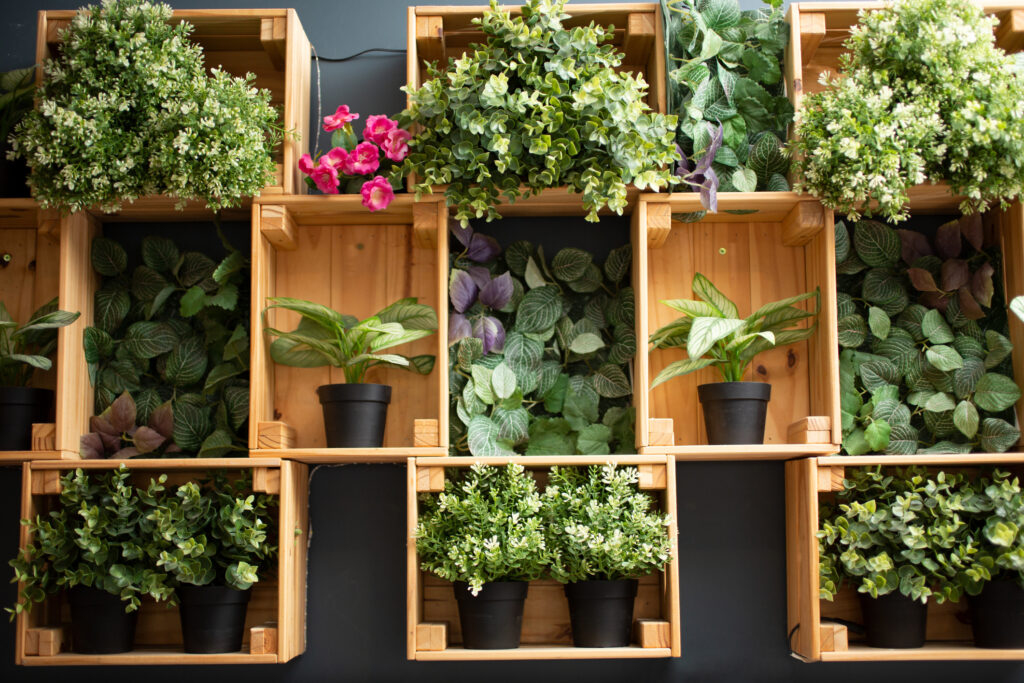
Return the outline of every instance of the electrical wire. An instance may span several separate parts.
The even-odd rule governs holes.
[[[337,63],[338,62],[345,62],[373,52],[393,54],[404,54],[408,51],[405,49],[376,48],[371,48],[345,57],[337,58],[333,58],[318,56],[314,54],[313,59],[320,61]]]

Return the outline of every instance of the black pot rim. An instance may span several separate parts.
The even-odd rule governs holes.
[[[469,582],[453,581],[453,589],[457,600],[479,600],[483,601],[518,600],[526,598],[530,582],[522,581],[507,581],[485,582],[480,592],[474,597],[469,590]]]
[[[386,404],[390,403],[392,387],[388,385],[365,383],[348,384],[344,383],[335,383],[321,386],[317,388],[317,393],[321,403],[346,402],[377,402]]]
[[[28,387],[14,387],[0,386],[0,403],[9,405],[18,404],[34,404],[38,401],[52,401],[55,395],[54,390],[44,388]]]
[[[227,585],[196,585],[183,583],[178,586],[177,590],[179,598],[192,604],[229,604],[248,603],[251,597],[252,589],[239,590]]]
[[[702,384],[697,387],[700,402],[727,400],[761,400],[766,402],[770,400],[771,390],[771,384],[763,382],[754,382],[743,381],[739,382],[719,382]]]
[[[566,583],[564,589],[567,597],[587,599],[614,599],[633,598],[637,594],[638,586],[638,579],[623,579],[613,580],[592,579],[582,581]]]

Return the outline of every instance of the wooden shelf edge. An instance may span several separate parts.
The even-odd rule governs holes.
[[[160,470],[246,469],[258,467],[280,467],[281,459],[277,457],[248,458],[244,457],[230,458],[194,458],[153,458],[149,459],[137,458],[121,460],[109,459],[31,461],[31,469],[36,470],[105,469],[116,469],[122,462],[130,469]]]
[[[1024,463],[1024,453],[1003,453],[999,454],[983,453],[971,454],[938,454],[916,455],[876,455],[854,456],[839,455],[817,458],[817,465],[822,466],[830,466],[839,465],[843,466],[900,465],[966,465],[1011,464]]]
[[[978,648],[969,643],[933,642],[925,644],[924,648],[906,649],[893,649],[873,648],[859,643],[851,643],[846,651],[820,653],[822,662],[888,661],[928,661],[951,660],[1024,660],[1024,649],[988,649]]]
[[[364,449],[360,448],[316,449],[250,449],[250,459],[271,457],[312,464],[405,463],[408,459],[422,456],[435,457],[447,457],[447,447],[401,447],[395,448]]]
[[[840,446],[833,444],[769,444],[748,446],[734,445],[645,446],[640,448],[641,454],[672,456],[677,462],[688,461],[745,461],[768,460],[786,460],[807,457],[831,455],[838,452]]]
[[[456,645],[440,651],[416,651],[416,661],[490,661],[523,660],[596,659],[672,658],[671,648],[642,648],[636,646],[609,648],[580,648],[568,646],[552,646],[524,645],[516,649],[492,650],[468,650]]]
[[[414,458],[417,467],[469,467],[476,463],[499,466],[518,462],[525,467],[558,465],[567,466],[603,465],[609,463],[626,466],[631,465],[665,464],[669,456],[636,454],[616,455],[523,456],[504,456],[482,457],[465,456],[421,457]]]
[[[192,654],[159,650],[151,651],[139,650],[121,654],[87,655],[70,652],[51,656],[27,656],[22,659],[22,666],[73,666],[88,665],[99,666],[122,665],[130,666],[145,665],[203,665],[226,664],[275,664],[279,662],[277,654],[254,655],[246,653],[200,654]]]
[[[45,451],[0,451],[0,465],[7,465],[20,464],[27,461],[54,461],[63,459],[63,452],[55,450],[49,450]],[[68,458],[66,462],[77,462],[77,460]]]
[[[577,15],[592,12],[609,12],[622,11],[626,8],[633,12],[651,12],[659,8],[658,3],[629,3],[625,5],[612,3],[608,4],[583,3],[577,4],[573,3],[566,8],[569,13]],[[471,15],[477,15],[488,9],[487,5],[454,6],[450,5],[433,5],[429,6],[414,6],[417,15],[452,15],[456,14]],[[521,12],[521,5],[499,4],[499,9],[516,13]]]

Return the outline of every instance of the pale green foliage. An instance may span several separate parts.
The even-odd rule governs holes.
[[[977,595],[988,581],[998,578],[1009,578],[1024,586],[1024,498],[1018,478],[1009,473],[995,470],[990,477],[980,477],[970,484],[964,499],[964,517],[977,548],[970,565],[961,572],[960,579],[967,594]]]
[[[550,572],[555,579],[564,583],[592,580],[615,580],[637,578],[663,569],[670,560],[671,542],[668,533],[671,517],[651,510],[653,498],[637,488],[638,472],[636,467],[617,468],[613,463],[605,466],[592,466],[587,469],[552,467],[543,497],[543,516],[545,520],[547,544],[552,553]]]
[[[549,563],[551,554],[546,542],[541,514],[542,499],[534,480],[521,465],[515,463],[502,467],[494,467],[477,464],[457,477],[446,478],[444,493],[421,495],[421,512],[415,534],[422,569],[433,573],[444,580],[468,582],[473,595],[478,594],[484,583],[499,581],[529,581],[540,577]]]
[[[403,126],[418,125],[404,171],[418,173],[417,196],[430,191],[430,185],[447,184],[446,197],[464,227],[472,217],[499,218],[495,208],[503,194],[510,202],[550,187],[565,186],[582,196],[590,221],[598,221],[597,211],[606,206],[620,214],[626,205],[627,184],[658,190],[675,181],[668,167],[677,159],[674,146],[676,117],[653,113],[645,102],[647,85],[640,76],[615,71],[623,57],[608,43],[612,35],[607,27],[593,25],[569,29],[563,28],[565,0],[527,0],[521,16],[511,17],[494,2],[479,21],[487,42],[471,46],[466,55],[445,65],[431,65],[425,84],[410,92],[410,107],[399,117]]]
[[[689,358],[671,363],[652,381],[652,388],[670,379],[712,366],[719,370],[724,381],[741,381],[746,369],[757,354],[770,349],[808,339],[815,333],[815,323],[805,328],[789,329],[802,320],[815,317],[820,307],[820,296],[818,291],[798,295],[764,305],[745,319],[740,317],[737,306],[700,273],[696,273],[691,287],[700,300],[679,299],[661,302],[684,315],[655,331],[648,340],[654,348],[686,348]],[[794,305],[810,298],[815,298],[815,311],[809,311]]]
[[[430,374],[436,358],[432,355],[422,355],[410,358],[397,354],[379,353],[385,349],[417,340],[434,333],[438,325],[436,312],[427,305],[419,304],[417,297],[401,299],[361,322],[353,316],[341,314],[323,305],[292,298],[267,298],[271,304],[264,312],[276,308],[294,311],[302,316],[299,326],[293,332],[284,332],[265,325],[266,333],[279,337],[270,346],[271,357],[276,363],[298,367],[318,367],[328,365],[343,369],[347,383],[362,383],[368,369],[379,365],[403,368],[421,374]]]
[[[25,158],[31,170],[29,182],[42,207],[57,207],[73,213],[97,204],[109,212],[141,196],[162,193],[180,200],[201,199],[212,209],[237,205],[243,196],[256,194],[274,177],[275,165],[270,154],[280,135],[270,92],[250,86],[255,77],[236,78],[216,68],[207,76],[201,47],[189,41],[190,24],[171,25],[171,7],[137,0],[106,0],[78,12],[62,36],[61,53],[44,64],[45,79],[37,94],[39,107],[25,116],[12,135],[13,155]]]
[[[806,95],[797,118],[794,167],[801,178],[796,187],[818,196],[825,205],[855,218],[877,214],[895,221],[907,219],[908,188],[926,182],[948,181],[954,193],[964,195],[963,212],[978,212],[997,200],[1004,206],[1021,195],[1024,184],[1024,119],[1020,107],[1024,78],[1021,62],[994,46],[994,17],[986,17],[979,5],[967,0],[899,0],[892,5],[862,14],[845,46],[850,52],[841,58],[841,79],[823,74],[824,91]]]
[[[35,312],[23,326],[13,320],[4,303],[0,301],[0,387],[20,387],[29,386],[34,370],[48,371],[53,365],[49,357],[56,349],[59,328],[69,325],[79,318],[79,312],[71,313],[57,309],[57,299],[55,298]]]

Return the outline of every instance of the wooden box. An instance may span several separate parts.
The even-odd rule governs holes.
[[[718,211],[695,223],[682,223],[672,217],[701,210],[698,194],[641,195],[633,215],[634,272],[638,350],[634,380],[634,403],[637,409],[637,445],[641,453],[669,455],[688,460],[729,460],[778,459],[837,452],[840,438],[833,214],[811,198],[790,193],[720,193]],[[774,349],[757,356],[748,370],[748,380],[771,382],[773,400],[769,401],[764,445],[736,446],[708,445],[696,387],[701,383],[721,381],[716,369],[710,368],[671,380],[648,392],[651,380],[670,363],[687,357],[683,349],[652,349],[648,354],[646,342],[652,332],[681,315],[660,302],[667,299],[695,298],[690,287],[695,273],[701,272],[738,305],[741,315],[747,316],[766,303],[820,288],[821,298],[816,331],[810,340]]]
[[[386,210],[370,213],[357,195],[262,198],[253,206],[253,257],[250,437],[251,455],[295,458],[312,463],[347,462],[400,462],[410,455],[447,455],[448,421],[447,351],[448,213],[441,198],[415,203],[411,195],[399,195]],[[275,364],[269,356],[270,337],[262,332],[267,298],[277,296],[306,299],[363,319],[403,297],[414,297],[437,310],[439,325],[438,333],[394,350],[405,355],[435,354],[435,369],[428,375],[418,375],[399,368],[373,368],[366,381],[393,386],[383,449],[327,449],[322,410],[315,391],[318,386],[345,380],[340,368],[294,368]],[[292,330],[298,323],[299,315],[278,309],[267,312],[266,319],[275,329]]]
[[[69,639],[61,637],[70,620],[59,592],[16,618],[16,664],[34,666],[70,665],[217,664],[258,664],[286,662],[305,651],[306,556],[309,539],[308,512],[308,469],[304,464],[272,459],[189,459],[135,460],[122,461],[136,474],[137,482],[143,484],[162,473],[167,473],[171,482],[178,483],[202,476],[211,469],[251,470],[254,490],[279,495],[277,510],[280,538],[274,540],[279,549],[276,576],[255,584],[247,615],[242,651],[222,654],[184,654],[178,610],[145,598],[139,616],[134,650],[124,654],[82,655],[69,650]],[[92,460],[77,462],[30,462],[23,465],[21,518],[33,518],[54,508],[60,489],[60,477],[69,470],[80,468],[96,471],[116,469],[121,462],[108,460]],[[20,541],[22,548],[29,540],[29,529],[22,526]]]
[[[463,458],[420,457],[408,460],[407,617],[407,656],[409,660],[430,661],[565,659],[638,658],[678,657],[680,653],[680,626],[675,462],[670,456],[534,456]],[[521,648],[500,650],[468,650],[462,647],[457,607],[451,584],[421,570],[416,548],[415,533],[419,512],[419,493],[443,491],[447,468],[468,468],[474,464],[505,465],[516,461],[537,474],[545,473],[552,465],[581,466],[610,463],[640,467],[640,488],[657,492],[663,511],[672,515],[669,533],[672,543],[672,559],[664,572],[641,578],[634,609],[634,644],[624,648],[577,648],[572,646],[568,607],[562,585],[548,578],[531,582],[524,610]]]
[[[256,75],[253,86],[270,90],[272,94],[271,104],[282,109],[282,128],[295,134],[287,136],[274,155],[279,170],[275,183],[264,188],[263,194],[305,194],[306,186],[297,167],[298,160],[308,147],[311,48],[295,9],[189,9],[174,11],[173,21],[188,21],[196,28],[189,37],[204,48],[205,65],[209,68],[221,67],[235,76],[243,76],[250,71]],[[60,39],[59,32],[68,26],[75,13],[71,10],[43,10],[39,12],[36,61],[40,65],[36,81],[42,80],[42,63],[58,49]]]
[[[819,599],[819,553],[816,533],[819,528],[819,500],[843,488],[845,468],[880,464],[898,466],[916,464],[946,469],[995,465],[1017,469],[1024,463],[1024,454],[1003,454],[884,456],[886,455],[815,457],[785,462],[788,632],[791,655],[803,661],[983,660],[1024,660],[1024,649],[980,649],[973,646],[971,629],[964,616],[967,610],[966,597],[958,603],[928,604],[927,644],[920,649],[885,649],[868,647],[853,630],[840,629],[829,619],[860,623],[861,614],[858,593],[847,583],[832,602]]]

